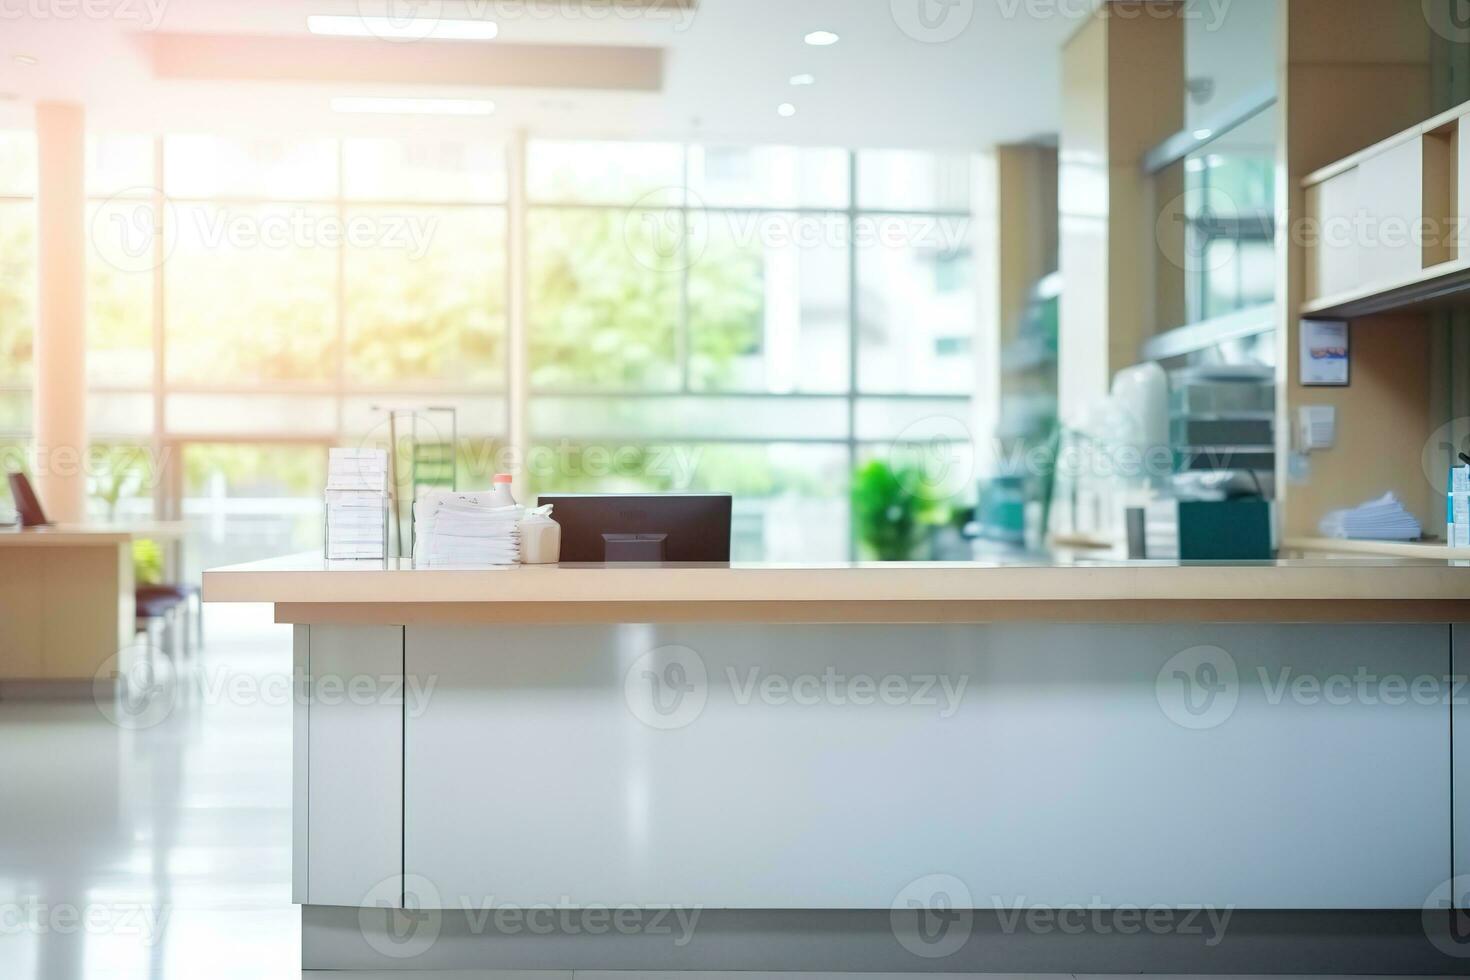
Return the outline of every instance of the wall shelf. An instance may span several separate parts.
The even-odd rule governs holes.
[[[1306,222],[1301,231],[1312,240],[1304,242],[1306,289],[1300,315],[1320,319],[1350,319],[1470,301],[1470,253],[1461,238],[1466,199],[1470,192],[1470,155],[1462,151],[1470,103],[1441,114],[1315,172],[1302,180]]]
[[[1463,304],[1470,305],[1470,259],[1460,259],[1436,265],[1415,275],[1402,277],[1390,283],[1381,283],[1312,300],[1302,305],[1301,316],[1310,319],[1353,319],[1388,313],[1417,311],[1430,308]]]
[[[1429,560],[1470,560],[1470,548],[1451,548],[1442,542],[1432,541],[1392,541],[1358,540],[1312,537],[1288,537],[1283,541],[1282,553],[1321,554],[1369,557],[1384,557]]]

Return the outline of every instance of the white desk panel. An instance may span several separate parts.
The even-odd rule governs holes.
[[[405,667],[432,696],[406,712],[404,866],[442,906],[667,904],[723,908],[889,908],[922,876],[945,875],[975,907],[1204,905],[1273,909],[1416,908],[1451,872],[1449,703],[1396,703],[1277,692],[1284,678],[1444,678],[1449,626],[1051,625],[932,626],[682,625],[653,626],[407,627]],[[822,691],[828,669],[844,677],[901,678],[915,696],[929,675],[966,685],[957,709],[947,716],[942,685],[902,705],[837,703]],[[1182,703],[1182,675],[1215,686],[1230,679],[1178,654],[1205,644],[1224,649],[1239,681],[1212,702],[1196,687],[1193,714]],[[753,668],[767,689],[741,702]],[[808,705],[779,694],[785,682],[796,688]],[[662,714],[647,700],[660,682]]]

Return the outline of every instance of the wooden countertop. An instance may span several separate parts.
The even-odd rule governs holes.
[[[0,548],[71,547],[113,545],[131,542],[133,536],[129,531],[112,528],[97,528],[82,526],[59,525],[50,527],[21,529],[15,528],[0,529]]]
[[[406,562],[328,562],[314,553],[216,569],[204,573],[205,601],[276,603],[278,622],[582,621],[750,620],[803,622],[920,621],[926,622],[1068,618],[1075,621],[1250,620],[1470,621],[1470,569],[1449,562],[1331,559],[1246,563],[1123,562],[1078,560],[1048,563],[879,563],[679,565],[573,565],[421,570]]]
[[[126,543],[136,539],[151,539],[170,542],[182,539],[187,534],[187,524],[182,521],[148,521],[128,524],[59,524],[35,528],[0,527],[0,547],[69,547],[106,545]]]

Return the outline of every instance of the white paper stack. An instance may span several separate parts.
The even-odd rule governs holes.
[[[1337,538],[1379,540],[1416,540],[1422,537],[1422,527],[1415,517],[1406,510],[1396,496],[1391,492],[1357,507],[1331,512],[1320,522],[1319,529],[1325,536]]]
[[[386,511],[388,504],[388,462],[386,450],[331,448],[329,452],[329,470],[326,490],[327,536],[327,558],[331,560],[352,559],[384,559],[387,555]]]
[[[507,565],[519,563],[519,523],[525,509],[518,505],[497,505],[492,493],[428,491],[414,503],[414,560],[417,567]]]

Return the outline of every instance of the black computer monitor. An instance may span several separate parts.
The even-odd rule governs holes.
[[[732,496],[724,493],[679,493],[671,494],[543,494],[538,497],[540,505],[553,504],[552,518],[560,524],[562,535],[560,558],[561,562],[729,562],[730,556]]]

